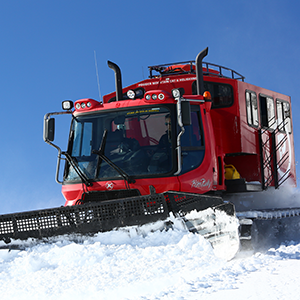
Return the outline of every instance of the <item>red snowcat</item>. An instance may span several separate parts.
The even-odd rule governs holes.
[[[195,60],[149,67],[150,77],[123,89],[120,67],[108,60],[108,65],[115,73],[116,91],[103,97],[103,101],[86,99],[62,102],[63,112],[48,113],[44,119],[44,140],[58,150],[56,181],[62,184],[62,192],[66,200],[64,207],[0,216],[0,238],[9,244],[12,239],[45,238],[69,233],[90,234],[127,226],[141,225],[163,219],[165,228],[172,226],[171,215],[181,219],[189,230],[203,235],[215,246],[226,241],[234,254],[238,250],[239,240],[250,240],[258,226],[265,227],[264,222],[277,220],[283,228],[284,219],[299,215],[300,209],[294,208],[249,210],[249,204],[259,207],[253,198],[253,193],[262,192],[269,188],[276,189],[283,185],[296,186],[294,147],[290,97],[246,83],[242,75],[228,68],[202,61],[208,52],[208,48],[200,52]],[[55,115],[70,114],[72,118],[67,151],[63,151],[54,142]],[[60,170],[61,160],[65,161],[63,175]],[[239,231],[236,225],[237,215],[240,222]]]

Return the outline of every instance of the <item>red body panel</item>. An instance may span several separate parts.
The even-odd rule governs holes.
[[[211,111],[204,110],[205,104],[202,104],[202,116],[204,136],[208,145],[205,150],[205,155],[203,161],[199,167],[186,173],[179,176],[179,180],[181,184],[181,188],[180,191],[187,192],[198,193],[202,194],[211,191],[216,190],[220,190],[225,189],[224,183],[223,179],[221,184],[219,184],[218,164],[217,159],[218,155],[215,142],[213,128],[210,113]]]
[[[70,184],[62,186],[62,192],[67,201],[66,201],[65,205],[75,205],[78,200],[81,199],[82,192],[93,191],[100,191],[123,190],[127,189],[123,180],[107,180],[107,181],[94,182],[92,187],[83,189],[82,184]],[[169,190],[179,191],[180,187],[177,175],[172,177],[157,178],[137,179],[135,183],[130,184],[130,189],[138,189],[142,195],[147,195],[150,193],[149,188],[150,185],[155,186],[156,192],[158,193],[162,193]]]

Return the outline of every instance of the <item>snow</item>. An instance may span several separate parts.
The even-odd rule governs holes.
[[[300,277],[300,238],[295,235],[289,240],[280,245],[270,245],[260,248],[258,252],[242,250],[230,261],[222,260],[220,253],[227,251],[226,244],[224,249],[216,251],[203,236],[189,232],[180,220],[172,217],[173,228],[162,230],[163,226],[162,221],[140,227],[129,227],[88,237],[76,236],[65,236],[38,243],[30,240],[26,241],[24,250],[0,250],[0,291],[1,299],[62,299],[66,300],[89,299],[129,299],[155,300],[160,299],[210,299],[298,299],[300,292],[298,281]],[[300,207],[300,194],[297,190],[292,193],[282,190],[276,198],[271,191],[269,198],[278,203],[283,199],[286,207]],[[192,212],[186,216],[191,221],[200,214]],[[264,205],[271,206],[271,202],[267,198],[267,192],[264,196]],[[0,247],[5,244],[0,241]]]
[[[226,261],[216,256],[209,242],[199,235],[187,231],[181,224],[175,222],[174,228],[166,231],[152,231],[154,227],[144,226],[141,230],[134,227],[98,234],[92,237],[65,237],[57,238],[49,243],[34,244],[25,250],[0,250],[0,294],[2,299],[146,299],[221,299],[297,299],[300,291],[298,280],[300,276],[300,244],[296,242],[287,242],[278,247],[265,249],[265,252],[242,251],[232,260]],[[161,224],[154,224],[159,228]]]

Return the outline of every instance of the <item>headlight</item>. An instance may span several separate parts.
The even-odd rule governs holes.
[[[134,91],[132,90],[128,90],[127,93],[128,98],[130,99],[134,99],[135,97],[136,96]]]
[[[176,98],[180,97],[180,91],[177,89],[173,89],[172,92],[173,97]]]
[[[71,110],[73,107],[73,102],[70,100],[66,100],[62,102],[62,109],[65,110]]]
[[[176,98],[181,97],[185,92],[183,88],[176,88],[178,89],[173,89],[172,92],[173,97]]]

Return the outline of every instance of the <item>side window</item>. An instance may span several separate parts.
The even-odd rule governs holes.
[[[205,80],[204,85],[204,90],[209,91],[212,97],[212,108],[216,108],[227,107],[232,105],[234,100],[233,93],[233,88],[231,85],[214,82],[206,82]],[[193,94],[197,94],[196,82],[195,80],[192,84],[192,92]]]
[[[290,109],[290,105],[288,102],[278,99],[276,100],[277,112],[277,124],[279,131],[291,133],[292,131],[291,124]]]
[[[259,99],[260,97],[260,102],[261,122],[261,126],[266,128],[275,130],[277,125],[276,123],[275,114],[274,100],[271,97],[260,94]]]
[[[204,82],[204,88],[210,92],[212,97],[212,108],[226,107],[232,105],[233,103],[233,89],[231,85],[227,84],[216,83],[210,82]]]
[[[199,147],[203,146],[202,131],[200,127],[199,116],[198,112],[196,111],[192,111],[191,114],[191,118],[192,122],[190,126],[185,126],[185,131],[182,137],[182,147],[190,147],[188,148],[195,147]]]
[[[81,123],[76,123],[75,126],[76,127],[75,132],[77,133],[74,138],[72,153],[73,156],[87,156],[91,155],[91,151],[92,129],[92,123],[88,122],[83,122]]]
[[[191,112],[191,116],[192,122],[190,126],[185,126],[185,131],[181,138],[182,154],[182,173],[187,171],[195,168],[200,165],[203,160],[204,156],[204,143],[202,125],[200,115],[199,107],[192,105],[191,107],[192,111]]]
[[[91,155],[92,139],[92,135],[93,129],[92,131],[93,124],[88,122],[87,121],[84,125],[83,135],[82,140],[82,151],[81,155],[84,156],[89,156]]]
[[[246,98],[246,102],[247,120],[249,125],[251,126],[258,127],[259,123],[258,118],[258,106],[256,93],[251,91],[246,91],[245,98]]]

